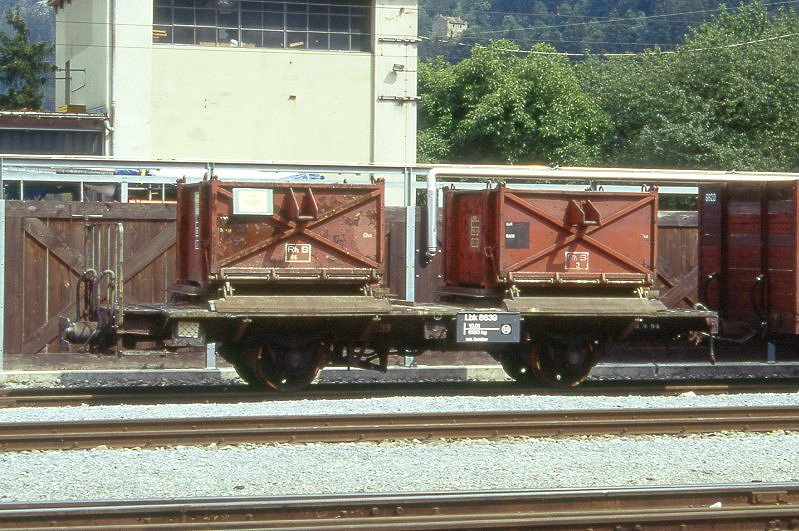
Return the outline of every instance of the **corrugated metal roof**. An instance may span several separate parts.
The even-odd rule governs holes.
[[[0,128],[7,129],[37,129],[71,131],[100,131],[104,128],[103,123],[108,117],[103,114],[77,113],[62,113],[35,111],[0,111]]]

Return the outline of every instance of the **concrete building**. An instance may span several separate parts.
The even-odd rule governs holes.
[[[105,153],[114,157],[152,159],[325,161],[407,164],[415,163],[416,138],[417,3],[409,0],[49,0],[56,12],[56,63],[66,71],[56,88],[57,104],[85,105],[87,111],[108,114]]]

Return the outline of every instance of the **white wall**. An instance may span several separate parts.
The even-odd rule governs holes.
[[[239,160],[368,161],[370,156],[371,98],[371,61],[369,53],[354,53],[163,45],[154,45],[153,51],[152,115],[153,123],[153,152],[156,157],[181,157]]]
[[[401,0],[377,0],[374,21],[375,32],[374,43],[374,145],[372,161],[388,163],[416,163],[416,105],[417,65],[417,46],[414,42],[417,38],[417,23],[418,13],[415,1]],[[395,102],[388,98],[401,98]]]
[[[107,104],[106,91],[108,75],[107,67],[108,39],[108,2],[104,0],[77,0],[63,4],[65,7],[56,11],[56,65],[63,69],[68,59],[72,70],[70,104],[85,105],[90,110],[105,112]],[[65,89],[64,72],[58,72],[56,84],[56,103],[58,107],[65,103]]]
[[[113,82],[112,121],[114,129],[111,155],[124,158],[171,158],[167,155],[156,155],[152,138],[155,125],[152,119],[152,111],[151,100],[153,96],[151,88],[157,83],[152,66],[152,27],[153,17],[152,8],[142,9],[143,3],[151,7],[151,2],[140,0],[114,0],[114,31]]]

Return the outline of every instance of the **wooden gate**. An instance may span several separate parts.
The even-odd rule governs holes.
[[[5,336],[4,348],[7,353],[33,354],[39,352],[57,352],[59,348],[59,316],[76,317],[77,280],[84,269],[84,229],[87,221],[122,222],[124,227],[124,283],[125,301],[129,303],[159,302],[168,300],[167,288],[174,282],[175,258],[175,204],[153,204],[89,203],[48,201],[6,201]]]
[[[696,212],[661,212],[658,221],[658,248],[657,269],[658,275],[657,286],[660,291],[660,299],[668,308],[692,308],[698,301],[697,291],[698,279],[698,217]]]

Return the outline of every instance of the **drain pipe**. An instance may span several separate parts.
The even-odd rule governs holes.
[[[427,249],[425,256],[427,260],[431,260],[436,254],[438,250],[437,245],[438,238],[437,235],[437,216],[438,212],[436,179],[439,171],[437,168],[432,168],[427,175],[427,190],[426,194],[427,200],[427,235],[426,239],[427,245]]]
[[[116,41],[116,0],[111,0],[108,3],[108,26],[106,36],[108,43],[108,47],[106,51],[106,104],[106,120],[104,120],[105,140],[104,152],[103,155],[109,157],[114,155],[114,137],[115,109],[114,100],[115,96],[114,89]]]
[[[437,180],[438,176],[457,177],[478,177],[539,178],[555,180],[564,180],[587,179],[597,181],[611,181],[633,183],[667,182],[685,184],[696,184],[704,182],[754,181],[767,182],[788,182],[797,180],[796,174],[778,173],[742,173],[718,171],[684,170],[635,170],[619,168],[551,167],[545,166],[441,166],[432,168],[427,174],[427,249],[425,255],[429,260],[438,252],[436,223],[438,210],[437,197]]]

